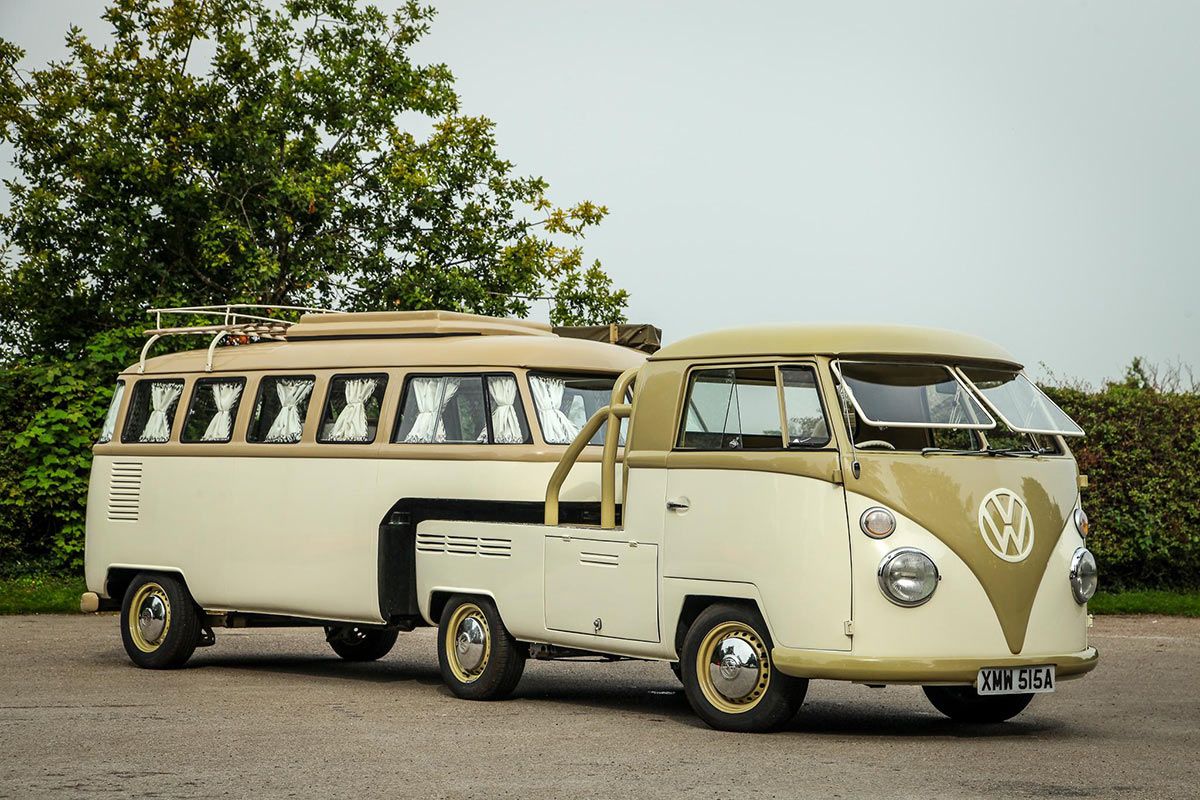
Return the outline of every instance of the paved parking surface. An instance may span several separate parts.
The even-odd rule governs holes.
[[[391,656],[371,665],[340,663],[316,630],[217,631],[217,646],[198,652],[187,669],[153,673],[131,667],[121,650],[116,617],[0,617],[0,797],[392,797],[396,798],[545,797],[883,798],[1080,797],[1200,798],[1200,620],[1099,617],[1092,635],[1103,662],[1089,678],[1063,684],[1012,722],[990,728],[955,726],[933,711],[915,687],[881,689],[815,681],[803,710],[786,732],[761,736],[716,733],[696,721],[667,666],[647,663],[587,664],[531,662],[513,701],[474,704],[454,699],[439,683],[432,631],[403,634]]]

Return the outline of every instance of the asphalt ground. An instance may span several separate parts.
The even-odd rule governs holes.
[[[914,687],[873,688],[814,681],[803,710],[785,731],[765,736],[712,732],[695,718],[666,664],[531,662],[513,700],[479,704],[455,699],[440,683],[432,630],[403,634],[390,656],[371,665],[342,663],[328,648],[319,629],[218,630],[216,646],[198,651],[185,669],[162,672],[137,670],[127,660],[120,643],[116,616],[0,617],[0,797],[124,797],[579,798],[783,798],[1200,797],[1200,618],[1100,617],[1091,633],[1102,663],[1083,680],[1061,682],[1056,694],[1038,697],[1020,717],[998,726],[960,726],[943,719]]]

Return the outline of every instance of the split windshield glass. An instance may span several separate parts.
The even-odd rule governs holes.
[[[1021,372],[991,368],[963,367],[961,373],[1002,421],[1012,430],[1024,433],[1072,436],[1082,436],[1085,432],[1073,420]]]
[[[864,422],[875,427],[990,429],[996,427],[996,421],[947,366],[943,365],[840,361],[835,366],[856,412]]]

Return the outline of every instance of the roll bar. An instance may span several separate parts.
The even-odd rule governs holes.
[[[615,491],[616,454],[620,443],[620,420],[630,417],[632,408],[630,404],[622,402],[639,369],[632,368],[622,373],[613,386],[609,404],[597,410],[588,420],[567,448],[551,476],[546,491],[544,522],[546,526],[557,526],[559,522],[559,496],[562,485],[583,450],[602,425],[608,423],[603,447],[601,465],[601,529],[612,529],[616,528]]]

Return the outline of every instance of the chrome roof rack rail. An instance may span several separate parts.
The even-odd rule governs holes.
[[[294,306],[257,304],[225,304],[223,305],[159,308],[147,309],[154,319],[154,327],[144,331],[148,338],[141,351],[138,372],[144,373],[147,357],[151,347],[163,337],[179,335],[195,335],[212,336],[207,349],[206,371],[211,372],[216,346],[228,336],[253,336],[259,339],[282,340],[294,321],[264,315],[271,312],[300,312],[306,314],[338,313],[328,309]],[[169,325],[172,318],[209,318],[200,325]]]

